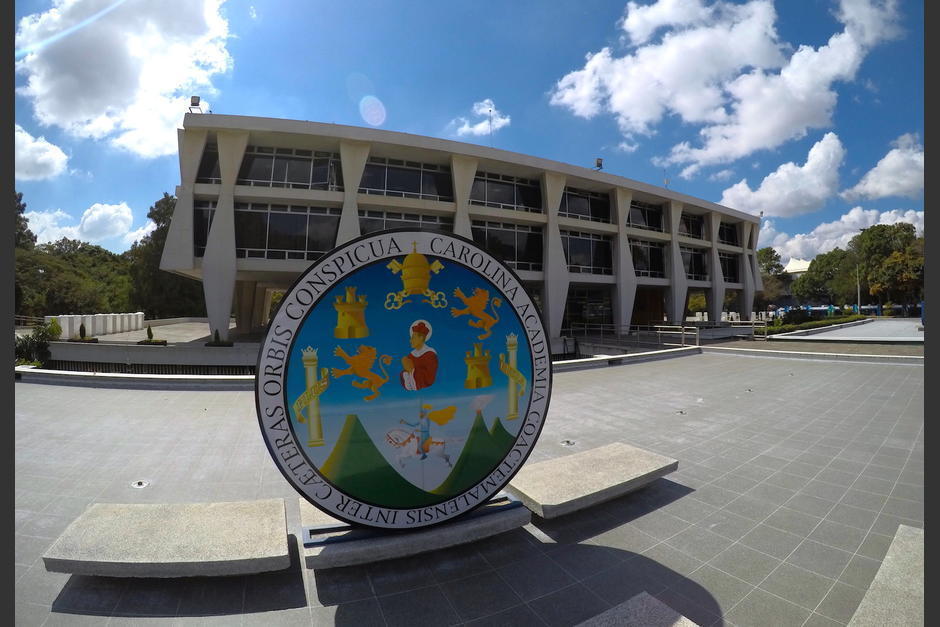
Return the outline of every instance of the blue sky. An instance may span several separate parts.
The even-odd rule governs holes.
[[[120,252],[148,231],[147,209],[179,182],[175,131],[193,93],[217,113],[278,117],[367,126],[476,143],[589,167],[601,156],[606,171],[755,213],[764,210],[760,245],[772,245],[785,257],[809,258],[846,243],[862,227],[904,220],[923,228],[923,2],[872,0],[817,0],[725,2],[698,0],[539,2],[339,2],[271,0],[49,0],[16,2],[16,187],[24,196],[32,230],[44,241],[68,235]]]

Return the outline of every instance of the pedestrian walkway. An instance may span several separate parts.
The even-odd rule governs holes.
[[[17,625],[119,622],[126,617],[164,616],[183,624],[334,624],[389,625],[489,623],[575,625],[645,592],[699,624],[800,626],[849,622],[881,564],[899,524],[924,528],[924,371],[922,365],[803,361],[709,353],[661,361],[555,374],[550,412],[530,461],[534,463],[622,441],[678,460],[678,471],[640,491],[584,511],[551,520],[535,519],[523,529],[436,553],[367,565],[321,570],[305,569],[298,548],[300,517],[297,496],[273,464],[259,434],[252,392],[106,389],[17,383],[15,387],[15,608]],[[119,579],[64,575],[45,571],[40,556],[88,504],[234,501],[285,497],[292,564],[285,572],[187,580]],[[220,524],[219,533],[239,533]]]

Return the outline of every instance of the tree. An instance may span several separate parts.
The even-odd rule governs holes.
[[[176,202],[176,197],[165,193],[148,211],[148,218],[157,226],[152,232],[135,244],[124,254],[129,264],[131,282],[130,297],[133,308],[144,311],[148,318],[157,318],[187,316],[206,316],[204,298],[201,285],[198,281],[160,270],[159,266]]]
[[[24,215],[26,205],[22,200],[22,193],[16,191],[15,196],[15,247],[30,250],[35,246],[37,240],[36,235],[32,233],[28,227],[28,221]]]
[[[793,282],[792,293],[800,303],[818,305],[840,305],[856,301],[855,257],[851,252],[836,248],[826,253],[818,255],[811,261],[809,270]]]
[[[781,261],[781,257],[773,248],[768,246],[757,250],[756,252],[757,260],[760,272],[764,275],[776,276],[784,273],[784,267]]]
[[[903,251],[894,250],[871,274],[870,293],[880,299],[883,295],[888,301],[910,303],[920,300],[923,289],[924,267],[924,237],[913,240]]]
[[[784,296],[791,281],[790,275],[786,273],[779,254],[773,248],[768,246],[757,250],[756,256],[763,286],[762,292],[758,295],[755,303],[758,308],[765,309],[768,305],[776,303]]]
[[[902,253],[916,241],[915,228],[913,224],[903,222],[889,225],[881,224],[864,229],[851,240],[848,247],[858,261],[859,271],[867,287],[866,292],[877,297],[880,304],[886,296],[890,301],[892,294],[890,282],[878,282],[878,277],[882,275],[882,266],[894,252]],[[878,284],[877,292],[872,290],[872,285]]]

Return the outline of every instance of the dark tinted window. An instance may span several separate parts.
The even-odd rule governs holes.
[[[532,186],[516,185],[516,191],[517,195],[516,204],[530,208],[541,210],[542,205],[541,194],[541,190],[539,186]]]
[[[201,160],[197,173],[197,182],[211,182],[220,179],[220,171],[218,153],[214,146],[207,146]]]
[[[249,248],[262,249],[266,248],[267,220],[268,212],[244,211],[235,211],[235,234],[236,248]]]
[[[387,178],[387,190],[407,192],[417,194],[421,194],[421,174],[420,170],[410,169],[404,168],[388,167]]]
[[[422,186],[421,193],[432,196],[438,196],[448,198],[453,198],[453,188],[451,174],[448,172],[432,172],[426,171],[422,173]]]
[[[270,212],[268,236],[268,249],[305,250],[307,223],[307,216],[295,214]]]
[[[339,224],[339,216],[331,216],[310,214],[307,229],[307,251],[325,252],[330,250],[334,247]]]
[[[486,182],[486,186],[487,202],[511,205],[515,205],[514,184],[492,180]]]
[[[247,180],[269,182],[271,179],[273,164],[273,157],[260,155],[246,154],[243,160],[241,169],[238,178]]]

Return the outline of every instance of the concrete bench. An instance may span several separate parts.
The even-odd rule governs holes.
[[[645,591],[608,610],[581,623],[576,627],[697,627],[699,626]]]
[[[495,499],[471,512],[452,521],[431,527],[407,531],[384,530],[353,527],[332,517],[302,498],[299,502],[302,526],[310,529],[309,537],[304,538],[302,548],[306,567],[313,569],[355,565],[393,559],[446,548],[475,541],[522,527],[531,521],[531,512],[516,501]]]
[[[610,500],[641,488],[678,468],[679,461],[623,443],[618,442],[567,456],[524,465],[504,490],[521,500],[532,512],[543,518],[554,518]]]
[[[924,530],[900,524],[897,532],[869,588],[848,625],[852,627],[879,627],[883,625],[924,625]]]
[[[287,537],[285,504],[282,498],[240,502],[160,504],[94,504],[70,524],[43,556],[44,567],[51,572],[116,577],[177,577],[239,575],[286,569],[290,566]]]

